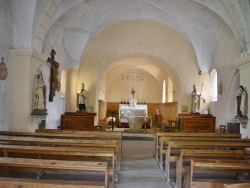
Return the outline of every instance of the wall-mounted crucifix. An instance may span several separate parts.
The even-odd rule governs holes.
[[[50,81],[50,88],[49,101],[52,102],[53,100],[54,95],[55,97],[55,93],[58,87],[58,81],[59,83],[58,76],[59,74],[58,69],[59,67],[59,63],[55,61],[55,58],[56,52],[52,47],[51,56],[47,61],[50,66],[51,70]]]

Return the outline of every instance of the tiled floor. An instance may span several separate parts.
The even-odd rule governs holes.
[[[116,184],[116,188],[169,188],[173,188],[166,180],[156,161],[153,156],[153,140],[123,140],[123,143],[121,167],[119,174],[119,180]]]

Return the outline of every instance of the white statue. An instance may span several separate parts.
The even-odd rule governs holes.
[[[191,107],[192,113],[196,113],[199,109],[199,95],[197,93],[195,83],[193,86],[193,90],[191,94],[192,100],[192,109]]]
[[[45,108],[45,104],[46,86],[44,82],[42,73],[41,68],[41,66],[40,66],[37,71],[36,80],[35,84],[34,95],[33,110],[44,110]]]
[[[237,97],[236,96],[237,102],[237,116],[246,116],[247,114],[247,112],[245,104],[246,100],[245,101],[246,97],[246,92],[243,86],[241,85],[237,88],[239,88],[239,91]]]
[[[78,106],[80,111],[86,111],[86,93],[84,88],[85,86],[83,82],[82,85],[81,92],[76,94],[78,95]]]

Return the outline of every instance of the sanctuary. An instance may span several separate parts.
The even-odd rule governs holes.
[[[137,105],[136,100],[132,99],[134,100],[130,100],[130,104],[119,104],[119,114],[120,124],[121,128],[126,123],[127,123],[130,129],[133,130],[140,130],[143,124],[146,120],[147,115],[148,117],[148,112],[147,105],[143,104],[138,104]]]

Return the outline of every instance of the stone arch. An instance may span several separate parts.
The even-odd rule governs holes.
[[[46,32],[49,26],[50,21],[57,9],[62,0],[50,0],[52,1],[48,1],[43,12],[41,17],[40,18],[38,25],[37,25],[34,37],[33,48],[40,52],[42,51],[42,50],[44,39],[46,35]]]
[[[243,55],[250,52],[250,42],[249,38],[247,25],[244,17],[237,1],[238,0],[222,0],[223,3],[228,10],[234,22],[235,26],[238,36],[238,42],[241,48],[241,52]]]

